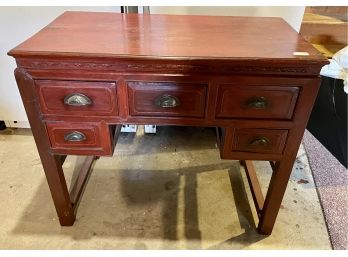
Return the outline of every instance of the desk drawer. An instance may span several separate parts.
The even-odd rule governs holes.
[[[206,85],[202,84],[184,83],[158,82],[128,82],[128,89],[129,107],[130,115],[135,116],[162,116],[166,117],[170,116],[191,117],[204,117],[205,115]]]
[[[246,78],[245,80],[240,80],[235,84],[223,84],[219,86],[218,93],[218,97],[216,113],[216,118],[253,118],[276,119],[291,119],[295,106],[299,92],[299,87],[293,86],[284,86],[284,82],[282,80],[272,79],[268,80],[263,83],[259,81],[259,85],[255,85],[258,83],[249,83]],[[276,83],[283,84],[282,86],[270,85],[271,84],[278,84]]]
[[[116,91],[116,86],[114,82],[93,82],[71,81],[38,80],[34,83],[36,83],[42,112],[46,114],[65,115],[79,116],[112,115],[117,115],[118,113]]]
[[[285,146],[288,133],[288,130],[284,129],[243,128],[227,128],[220,132],[221,136],[220,141],[220,150],[222,158],[235,159],[253,159],[250,157],[254,157],[256,159],[273,159],[274,157],[278,157],[282,155]]]
[[[109,156],[113,154],[113,134],[114,130],[110,129],[108,125],[104,123],[80,123],[58,122],[47,122],[46,126],[53,152],[57,154],[91,155],[107,155]]]
[[[234,134],[232,145],[232,151],[252,152],[262,153],[266,153],[281,154],[284,148],[287,136],[288,130],[278,129],[246,129],[235,129]]]

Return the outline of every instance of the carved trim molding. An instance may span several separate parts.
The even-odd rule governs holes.
[[[198,72],[203,73],[207,72],[216,73],[262,73],[307,74],[316,74],[316,71],[311,68],[311,66],[282,66],[285,64],[267,63],[262,63],[259,65],[255,65],[255,63],[248,62],[220,63],[193,64],[157,63],[132,63],[124,61],[115,61],[114,63],[106,62],[98,62],[92,61],[88,62],[84,61],[79,62],[75,61],[68,61],[64,60],[60,61],[20,59],[18,59],[17,63],[19,67],[31,69],[50,70],[89,70],[108,71],[131,72],[167,72],[194,73]]]

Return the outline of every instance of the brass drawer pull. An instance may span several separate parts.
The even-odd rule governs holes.
[[[64,104],[71,106],[83,106],[90,105],[92,104],[92,100],[87,96],[83,94],[79,93],[73,93],[75,94],[70,94],[65,97],[64,100]]]
[[[270,142],[268,138],[264,137],[258,137],[254,139],[249,143],[249,144],[254,146],[259,145],[265,146],[269,144],[270,144]]]
[[[258,109],[266,109],[269,104],[268,104],[267,100],[263,97],[254,97],[250,99],[247,102],[247,106],[251,108]]]
[[[155,101],[155,105],[159,107],[167,108],[171,108],[176,107],[181,105],[180,99],[176,97],[171,95],[163,95],[161,96],[156,98]]]
[[[80,142],[86,140],[86,136],[81,132],[76,131],[72,131],[72,132],[67,133],[64,135],[64,139],[65,141],[74,142]]]

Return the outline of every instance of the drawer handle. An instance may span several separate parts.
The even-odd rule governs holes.
[[[258,137],[254,139],[248,144],[255,146],[256,145],[260,145],[265,146],[269,144],[270,142],[268,138],[264,137]]]
[[[263,97],[255,97],[251,98],[247,103],[247,106],[255,109],[266,109],[268,105],[268,104],[267,100]]]
[[[161,96],[156,98],[155,101],[155,105],[159,107],[167,108],[171,108],[176,107],[181,105],[180,99],[176,97],[171,95],[163,95]]]
[[[81,132],[75,131],[71,132],[70,132],[64,135],[64,139],[65,141],[74,142],[80,142],[86,140],[86,136]]]
[[[83,94],[79,93],[73,93],[75,94],[70,94],[65,97],[64,100],[64,104],[71,106],[83,106],[90,105],[92,104],[92,100],[87,96]]]

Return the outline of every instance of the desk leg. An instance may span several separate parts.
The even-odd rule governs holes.
[[[44,123],[40,118],[40,112],[38,106],[38,101],[34,92],[35,88],[34,82],[30,75],[20,69],[15,69],[15,75],[24,106],[27,114],[32,131],[37,147],[45,173],[60,223],[63,226],[69,226],[73,225],[75,218],[74,210],[70,198],[62,168],[62,160],[61,158],[50,153],[50,144]]]
[[[75,220],[75,216],[73,206],[70,199],[69,192],[67,187],[65,178],[61,164],[61,160],[59,156],[49,155],[47,150],[42,150],[47,153],[40,154],[42,165],[43,165],[46,177],[51,193],[59,220],[62,226],[72,226]],[[40,150],[38,146],[39,154]]]
[[[274,169],[264,203],[263,207],[260,214],[258,228],[258,232],[261,234],[270,235],[272,232],[281,204],[284,194],[285,193],[294,162],[290,160],[283,160],[276,163]]]
[[[293,167],[305,128],[306,124],[302,122],[301,126],[299,125],[296,129],[292,129],[289,133],[288,138],[288,146],[285,151],[281,160],[271,164],[273,171],[268,190],[265,199],[264,203],[259,219],[258,231],[260,234],[271,235],[275,221],[279,211],[284,194],[286,190],[287,186]],[[309,113],[305,113],[306,117],[309,117]],[[311,110],[304,110],[308,112]],[[301,113],[299,116],[303,115]]]

